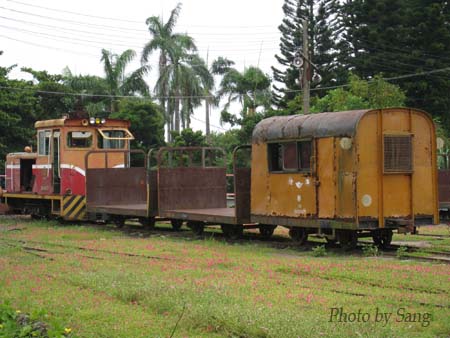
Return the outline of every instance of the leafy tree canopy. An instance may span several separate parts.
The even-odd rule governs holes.
[[[130,129],[136,140],[132,143],[133,147],[143,149],[155,148],[164,145],[164,118],[162,110],[159,106],[149,100],[133,99],[122,100],[119,106],[119,110],[110,115],[111,118],[115,118],[128,120],[132,123]]]

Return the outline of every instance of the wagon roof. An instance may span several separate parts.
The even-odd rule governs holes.
[[[371,110],[359,110],[336,112],[327,112],[315,114],[303,115],[278,116],[265,119],[258,123],[254,129],[252,138],[254,143],[264,142],[273,140],[305,138],[312,137],[325,137],[344,136],[351,137],[355,135],[356,130],[358,123],[362,116]]]

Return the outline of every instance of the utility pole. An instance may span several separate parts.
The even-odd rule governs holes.
[[[303,61],[303,72],[300,72],[301,76],[300,83],[302,83],[303,103],[303,114],[309,114],[310,106],[310,67],[309,46],[308,23],[307,19],[303,19]]]

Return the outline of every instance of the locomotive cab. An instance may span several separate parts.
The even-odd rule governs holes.
[[[6,191],[3,195],[4,201],[11,209],[34,215],[47,216],[53,215],[72,220],[85,219],[85,196],[86,192],[85,167],[85,157],[88,152],[96,150],[111,151],[107,166],[116,167],[124,167],[128,160],[124,153],[113,152],[119,150],[129,150],[129,142],[133,137],[129,130],[129,122],[121,120],[93,118],[86,119],[78,118],[63,118],[36,122],[37,140],[36,152],[29,152],[7,154],[6,163]],[[100,166],[101,157],[91,156],[90,167]]]

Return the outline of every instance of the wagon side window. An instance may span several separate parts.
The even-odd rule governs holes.
[[[268,144],[268,157],[269,171],[282,171],[282,163],[283,165],[282,156],[282,149],[281,144],[277,143],[270,143],[272,144]]]
[[[298,170],[298,160],[297,143],[295,142],[292,142],[288,143],[284,143],[283,146],[283,170]]]
[[[384,135],[384,173],[408,173],[412,172],[413,168],[412,155],[412,135]]]
[[[40,130],[42,131],[38,131],[38,155],[49,155],[50,149],[50,143],[51,131],[49,130]]]
[[[90,148],[92,145],[92,139],[93,137],[91,132],[87,131],[72,131],[67,133],[67,143],[68,147],[75,148]]]
[[[309,171],[311,168],[312,145],[312,141],[300,141],[302,142],[298,142],[298,153],[299,163],[298,163],[300,172],[301,171]]]

